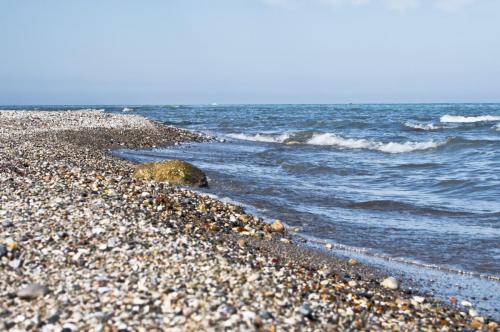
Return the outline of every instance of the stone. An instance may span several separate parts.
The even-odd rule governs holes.
[[[5,228],[8,228],[13,227],[14,223],[13,225],[12,221],[8,220],[6,220],[2,222],[2,226]]]
[[[6,246],[5,246],[1,244],[0,245],[0,258],[1,258],[7,255],[7,251],[8,253]]]
[[[381,282],[381,286],[388,289],[398,289],[399,287],[399,282],[393,277],[388,277]]]
[[[352,266],[358,265],[359,263],[359,261],[353,258],[351,258],[348,260],[348,264]]]
[[[313,310],[311,308],[309,304],[303,304],[299,309],[299,313],[303,316],[309,318],[313,318]]]
[[[472,317],[476,317],[480,315],[479,314],[476,310],[471,308],[469,311],[469,315]]]
[[[425,297],[419,296],[413,296],[412,299],[413,300],[418,303],[420,303],[420,304],[425,302]]]
[[[284,232],[285,228],[283,224],[280,220],[275,220],[270,226],[272,231],[275,232]]]
[[[133,176],[138,179],[149,180],[160,182],[168,182],[177,185],[183,185],[197,187],[207,187],[208,185],[206,175],[199,169],[193,165],[184,161],[178,160],[170,160],[166,161],[146,163],[138,166]]]
[[[325,245],[326,249],[331,250],[333,247],[331,243],[328,243]]]
[[[45,296],[49,291],[49,289],[45,286],[40,284],[34,283],[26,286],[27,287],[22,288],[17,292],[17,296],[22,299],[30,300]]]
[[[492,331],[492,332],[497,330],[498,326],[498,324],[497,323],[492,321],[492,323],[491,321],[488,325],[488,331]]]
[[[259,316],[263,319],[267,320],[268,319],[274,319],[273,315],[268,311],[264,310],[262,310],[261,312],[260,310]]]
[[[461,305],[465,307],[472,307],[472,303],[468,301],[464,300],[465,301],[461,301]]]

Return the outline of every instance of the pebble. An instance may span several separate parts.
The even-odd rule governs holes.
[[[6,246],[5,246],[1,244],[0,245],[0,258],[1,258],[7,255],[8,252]]]
[[[303,316],[307,317],[308,318],[312,318],[313,316],[313,311],[310,306],[309,304],[303,304],[299,309],[299,313]]]
[[[388,289],[392,289],[394,290],[399,288],[399,284],[398,280],[393,277],[388,277],[381,282],[381,286]]]
[[[2,226],[5,228],[9,228],[14,226],[13,222],[9,220],[4,221],[2,222]]]
[[[331,243],[326,243],[328,244],[325,244],[326,249],[331,250],[333,247]]]
[[[353,258],[351,258],[348,260],[348,264],[352,266],[358,265],[359,263],[359,261]]]
[[[464,300],[465,301],[461,301],[461,305],[465,307],[472,307],[472,303],[468,301]]]
[[[476,310],[471,308],[468,313],[470,313],[468,314],[472,317],[476,317],[480,315],[479,314]]]
[[[275,220],[271,225],[271,229],[275,232],[283,232],[285,228],[283,224],[280,220]]]
[[[420,304],[425,302],[425,297],[419,296],[413,296],[412,298],[415,302],[420,303]]]
[[[34,283],[35,284],[30,284],[20,289],[17,293],[18,298],[29,300],[44,296],[49,292],[49,289],[45,286],[40,284]]]

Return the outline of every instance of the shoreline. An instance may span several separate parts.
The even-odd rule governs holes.
[[[37,328],[49,330],[67,327],[74,330],[98,327],[109,328],[180,330],[222,328],[321,330],[336,329],[431,329],[442,328],[457,329],[496,328],[497,324],[465,307],[453,307],[429,297],[423,297],[408,291],[387,289],[379,286],[385,276],[376,269],[295,244],[288,235],[271,233],[271,239],[258,238],[266,223],[247,214],[239,207],[191,191],[162,184],[131,179],[134,163],[111,156],[110,150],[118,148],[136,149],[207,140],[203,136],[173,127],[167,127],[138,116],[94,112],[0,111],[0,187],[2,191],[0,215],[3,245],[6,251],[0,260],[0,327],[17,329]],[[18,291],[31,283],[45,287],[43,293],[24,300]]]

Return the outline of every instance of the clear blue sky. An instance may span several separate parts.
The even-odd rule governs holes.
[[[0,0],[0,104],[148,104],[189,103],[310,103],[376,102],[500,102],[500,1],[496,0],[146,0]]]

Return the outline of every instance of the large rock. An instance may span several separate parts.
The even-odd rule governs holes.
[[[170,160],[166,161],[146,163],[139,166],[133,176],[139,179],[150,180],[161,182],[167,182],[178,185],[182,185],[198,187],[207,187],[208,184],[206,176],[201,170],[189,163],[179,160]]]

